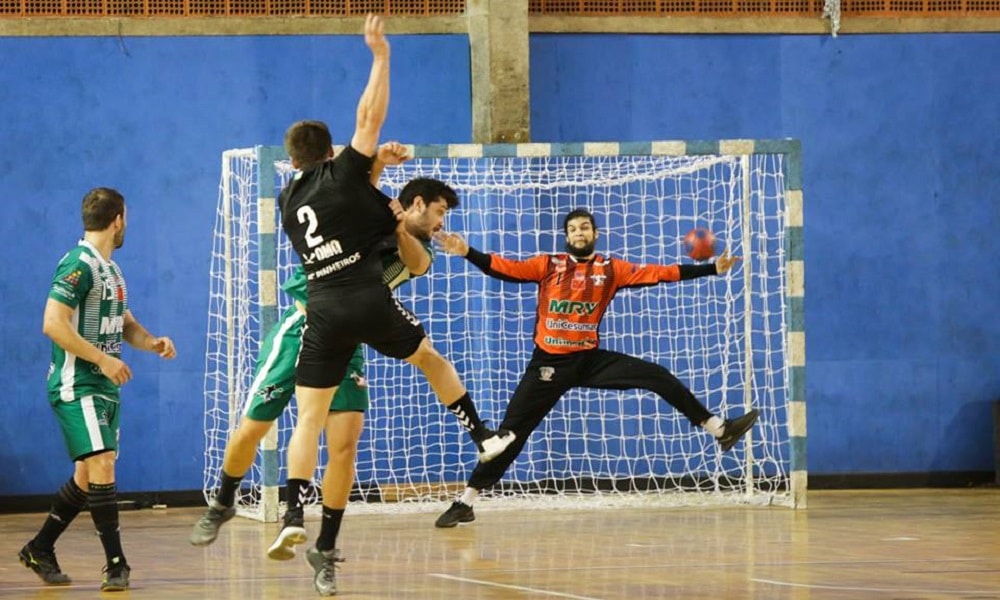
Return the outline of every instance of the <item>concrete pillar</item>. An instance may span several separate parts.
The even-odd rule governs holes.
[[[528,31],[528,0],[468,0],[467,8],[471,58],[473,141],[477,143],[517,143],[530,141],[529,62]]]

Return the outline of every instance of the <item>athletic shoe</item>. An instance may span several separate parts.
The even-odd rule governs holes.
[[[302,509],[295,511],[286,512],[283,522],[283,526],[276,539],[267,550],[267,555],[270,559],[283,561],[293,559],[296,554],[295,545],[307,542],[307,538]]]
[[[727,419],[724,422],[724,426],[723,435],[717,439],[722,452],[729,451],[752,426],[757,420],[759,416],[759,410],[753,409],[744,415],[731,420]]]
[[[479,451],[479,458],[481,462],[488,462],[498,456],[509,446],[515,441],[516,437],[514,432],[504,429],[500,429],[494,432],[489,432],[487,436],[476,442],[477,447]]]
[[[58,564],[54,551],[44,551],[37,548],[30,540],[18,553],[18,557],[21,564],[35,572],[46,585],[67,585],[71,583],[71,578],[62,572]]]
[[[314,589],[322,596],[332,596],[337,593],[336,578],[336,571],[339,567],[338,563],[346,562],[341,558],[339,548],[326,551],[321,551],[314,547],[307,549],[306,556],[307,560],[314,570]]]
[[[112,565],[106,565],[103,570],[104,576],[100,591],[114,592],[115,591],[124,591],[129,588],[130,568],[126,563],[119,563]]]
[[[466,523],[473,522],[475,518],[473,507],[465,504],[459,501],[455,501],[448,510],[439,516],[435,523],[435,527],[442,528],[451,528],[456,526],[460,523]]]
[[[192,545],[201,546],[210,544],[215,541],[222,525],[234,517],[236,513],[236,507],[226,507],[213,500],[209,507],[196,523],[190,536],[189,540]]]

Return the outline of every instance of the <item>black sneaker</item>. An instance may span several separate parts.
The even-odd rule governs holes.
[[[274,560],[290,560],[296,556],[295,545],[305,543],[307,538],[304,522],[303,511],[299,510],[286,513],[283,520],[283,525],[276,539],[267,550],[267,556]]]
[[[515,433],[506,429],[500,429],[494,432],[487,430],[487,435],[481,439],[475,442],[479,453],[479,458],[481,462],[488,462],[498,456],[504,451],[515,441],[516,437]]]
[[[30,540],[18,553],[18,557],[21,564],[35,572],[46,585],[67,585],[71,583],[71,578],[62,572],[56,559],[54,551],[45,551],[37,549]]]
[[[322,596],[332,596],[337,594],[336,577],[336,571],[339,567],[338,563],[346,562],[341,558],[339,548],[326,551],[321,551],[312,546],[307,552],[306,556],[307,560],[314,570],[314,589]]]
[[[475,518],[473,507],[465,504],[459,501],[455,501],[448,510],[438,517],[435,523],[435,527],[442,528],[451,528],[456,526],[460,523],[466,523],[473,522]]]
[[[220,529],[223,524],[234,517],[236,513],[236,507],[225,507],[213,500],[209,507],[196,523],[190,536],[189,540],[192,545],[201,546],[211,544],[217,537]]]
[[[732,420],[726,419],[724,423],[723,435],[717,439],[722,452],[730,450],[739,440],[753,425],[757,420],[759,416],[759,410],[753,409],[743,415]]]
[[[118,591],[124,591],[129,588],[130,568],[126,563],[118,563],[113,565],[106,565],[103,570],[104,576],[101,587],[101,591],[113,592]]]

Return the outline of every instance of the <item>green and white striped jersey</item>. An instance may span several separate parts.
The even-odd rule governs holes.
[[[123,339],[124,316],[128,306],[126,285],[120,268],[112,261],[105,261],[97,249],[87,241],[81,240],[78,245],[61,259],[54,276],[48,297],[73,309],[72,322],[81,336],[107,354],[120,358]],[[119,399],[119,387],[101,373],[98,366],[67,352],[53,342],[47,385],[50,399],[53,404],[59,401],[70,402],[88,395],[100,395],[113,400]]]

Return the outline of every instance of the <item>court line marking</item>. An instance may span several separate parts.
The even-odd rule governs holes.
[[[757,578],[750,578],[750,581],[778,586],[813,589],[823,589],[849,591],[904,593],[958,594],[984,596],[994,596],[1000,593],[1000,589],[986,590],[943,590],[876,587],[842,586],[838,585],[808,584]]]
[[[504,584],[481,580],[460,577],[438,573],[428,573],[429,576],[450,580],[506,589],[571,599],[576,600],[601,600],[598,598],[590,597],[533,588],[508,584]]]

